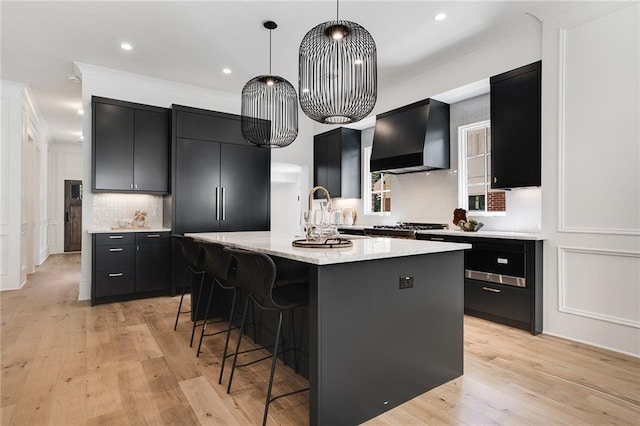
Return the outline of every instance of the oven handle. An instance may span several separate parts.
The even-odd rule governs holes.
[[[522,277],[518,277],[507,275],[484,272],[473,270],[465,269],[465,278],[481,281],[507,285],[518,287],[526,287],[526,278]]]

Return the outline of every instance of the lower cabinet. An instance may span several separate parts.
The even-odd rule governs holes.
[[[417,239],[471,244],[473,249],[465,251],[464,307],[467,314],[529,331],[534,335],[542,332],[542,241],[456,236],[437,234],[417,233]]]
[[[163,295],[168,295],[170,290],[170,241],[169,232],[137,232],[133,233],[115,233],[93,234],[92,305],[103,303]]]

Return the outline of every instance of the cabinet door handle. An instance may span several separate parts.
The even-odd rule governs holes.
[[[134,187],[133,183],[131,184],[130,185],[130,189],[133,189]]]
[[[444,238],[438,237],[431,237],[430,239],[433,241],[444,241]]]
[[[497,259],[497,263],[500,264],[508,264],[509,262],[507,258],[503,258],[499,257]]]
[[[488,287],[482,287],[483,290],[492,292],[497,293],[501,293],[501,291],[500,289],[496,289]]]
[[[111,235],[110,234],[109,239],[121,239],[124,237],[121,235]]]
[[[107,275],[110,277],[118,277],[123,276],[123,273],[111,273]]]
[[[497,183],[498,181],[497,177],[494,177],[493,180],[494,183]]]
[[[138,184],[134,184],[134,188],[137,189],[138,189]]]
[[[109,252],[122,252],[123,250],[123,248],[109,248]]]
[[[226,220],[226,203],[225,188],[223,187],[221,188],[222,194],[222,221]]]
[[[158,234],[150,234],[146,236],[148,237],[146,238],[158,238],[161,236]]]
[[[216,221],[219,221],[220,219],[219,206],[219,187],[216,187],[215,192],[215,207],[216,217]]]

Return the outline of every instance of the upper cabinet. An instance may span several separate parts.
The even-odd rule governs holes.
[[[492,157],[491,164],[493,177],[491,187],[495,189],[500,189],[541,185],[541,62],[539,61],[490,78],[491,92],[491,107]]]
[[[321,134],[314,136],[314,186],[323,186],[328,190],[332,198],[361,198],[361,132],[358,130],[341,127]],[[323,194],[317,193],[315,198],[322,198]]]
[[[170,112],[168,109],[103,98],[93,96],[92,101],[92,127],[93,131],[92,144],[92,191],[97,192],[131,192],[165,194],[169,193]]]

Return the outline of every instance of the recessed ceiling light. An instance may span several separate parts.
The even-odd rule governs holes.
[[[121,48],[124,50],[128,51],[132,50],[132,45],[128,43],[125,42],[121,44]]]
[[[223,71],[224,74],[230,74],[232,72],[231,69],[227,68],[224,68]]]
[[[81,108],[77,110],[77,111],[79,115],[83,115],[84,114],[84,110]]]
[[[436,14],[434,18],[437,21],[441,21],[447,18],[447,14],[442,12],[437,14]]]

